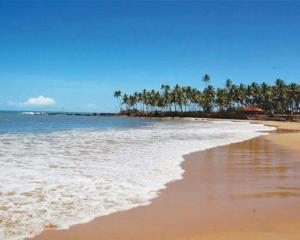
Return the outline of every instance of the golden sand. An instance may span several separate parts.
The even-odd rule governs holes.
[[[118,240],[235,240],[300,240],[300,160],[300,149],[300,134],[295,132],[280,132],[244,142],[220,147],[201,152],[193,153],[185,156],[186,161],[181,166],[186,170],[182,180],[171,182],[151,204],[126,211],[117,212],[107,216],[97,218],[89,223],[74,226],[67,230],[47,230],[33,240]],[[300,125],[292,123],[276,123],[280,129],[300,129]]]

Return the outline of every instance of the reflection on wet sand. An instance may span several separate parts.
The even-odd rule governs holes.
[[[300,163],[294,159],[297,158],[296,153],[292,153],[284,149],[277,148],[274,152],[274,145],[262,138],[257,139],[229,146],[222,151],[216,152],[214,157],[216,160],[225,156],[226,161],[223,162],[221,167],[218,163],[218,168],[221,168],[224,174],[226,179],[230,186],[227,186],[227,192],[231,199],[242,198],[270,198],[294,196],[299,198],[300,194],[299,182],[300,176]],[[214,180],[222,181],[218,177]]]

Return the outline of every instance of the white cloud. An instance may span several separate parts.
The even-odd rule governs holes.
[[[56,101],[52,98],[41,96],[35,98],[34,97],[30,98],[26,101],[22,104],[24,105],[27,106],[48,106],[52,105],[56,103]]]

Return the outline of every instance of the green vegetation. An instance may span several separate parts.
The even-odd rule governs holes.
[[[269,85],[266,83],[259,84],[254,82],[249,85],[240,84],[236,85],[229,79],[227,80],[224,88],[214,88],[210,83],[210,76],[206,73],[202,79],[206,86],[202,91],[190,86],[179,86],[178,84],[173,87],[166,85],[161,85],[160,91],[154,90],[144,90],[140,92],[136,92],[131,95],[119,91],[115,91],[114,96],[117,100],[120,107],[120,112],[137,112],[146,114],[162,112],[177,113],[185,112],[220,113],[237,112],[242,107],[249,106],[262,109],[267,114],[289,114],[300,113],[300,85],[296,83],[286,84],[282,79],[277,79],[274,85]],[[125,108],[121,109],[123,105]]]

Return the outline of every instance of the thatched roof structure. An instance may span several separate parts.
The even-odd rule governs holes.
[[[255,106],[249,105],[251,106],[242,106],[240,109],[241,112],[252,114],[262,114],[265,112],[262,109]]]

